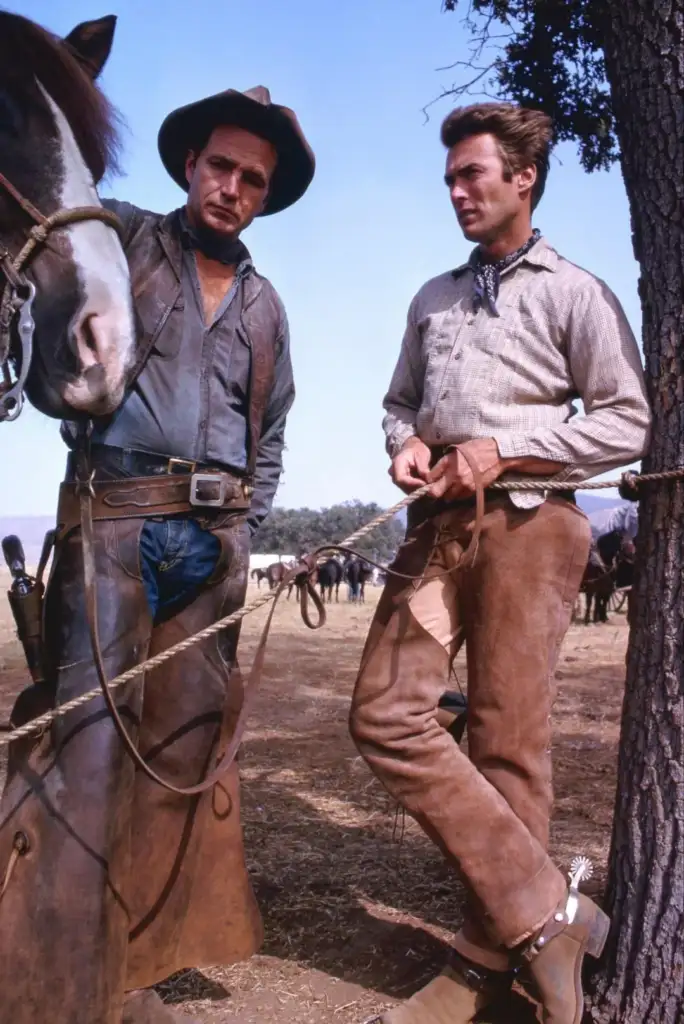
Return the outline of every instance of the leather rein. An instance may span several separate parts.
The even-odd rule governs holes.
[[[32,364],[35,323],[32,314],[32,308],[36,293],[35,285],[26,277],[24,271],[39,249],[45,246],[51,233],[71,224],[87,221],[100,221],[123,235],[123,227],[119,219],[113,212],[97,206],[86,206],[60,209],[46,216],[29,200],[0,171],[0,189],[9,195],[34,223],[19,253],[14,256],[0,243],[0,273],[6,278],[0,302],[0,422],[15,420],[21,413],[24,401],[24,387]],[[11,353],[12,325],[16,318],[21,353],[20,366],[14,381],[9,363],[15,359]]]

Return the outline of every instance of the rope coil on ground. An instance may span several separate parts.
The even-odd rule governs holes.
[[[277,590],[260,596],[236,611],[167,649],[135,666],[111,680],[108,685],[111,690],[126,684],[146,671],[159,667],[178,654],[211,637],[272,601],[277,594]],[[507,491],[538,491],[599,490],[627,485],[631,490],[641,483],[659,482],[684,478],[684,466],[673,470],[644,474],[625,473],[619,480],[571,483],[554,480],[525,480],[497,481],[488,485],[488,489]],[[14,741],[42,732],[55,720],[88,703],[103,694],[99,686],[0,736],[0,749],[9,745]],[[350,547],[392,518],[400,511],[427,495],[430,486],[426,484],[405,497],[333,547]]]

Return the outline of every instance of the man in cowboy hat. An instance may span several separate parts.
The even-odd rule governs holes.
[[[60,499],[60,537],[46,601],[46,648],[51,677],[34,702],[61,703],[98,685],[87,621],[81,532],[72,507],[79,480],[91,480],[100,647],[109,679],[242,606],[246,592],[250,538],[271,507],[282,469],[285,421],[294,396],[286,316],[276,290],[256,269],[240,235],[254,218],[285,210],[304,194],[314,175],[314,157],[292,111],[271,102],[268,89],[229,90],[170,113],[158,134],[163,165],[188,196],[184,207],[163,217],[117,201],[108,204],[122,220],[140,332],[139,356],[125,400],[115,414],[86,432],[66,423],[62,431],[71,449]],[[0,878],[11,855],[13,837],[24,835],[29,853],[15,866],[0,909],[13,927],[0,927],[0,984],[5,1019],[21,1024],[44,1020],[57,1024],[159,1024],[180,1018],[163,1005],[150,987],[183,967],[231,962],[251,956],[261,941],[261,921],[245,868],[236,767],[202,796],[172,794],[135,769],[100,701],[92,701],[24,748],[14,750],[0,818]],[[144,697],[139,680],[116,691],[119,710],[149,767],[178,787],[194,786],[207,775],[232,733],[243,697],[235,661],[238,627],[232,628],[145,674]]]

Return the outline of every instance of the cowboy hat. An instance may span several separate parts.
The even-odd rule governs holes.
[[[188,153],[204,146],[214,128],[220,125],[234,125],[271,142],[277,152],[277,164],[270,185],[267,200],[261,216],[276,213],[295,203],[306,191],[314,175],[315,159],[293,111],[288,108],[272,103],[268,89],[261,85],[243,92],[230,89],[174,110],[165,119],[158,134],[158,148],[163,164],[174,181],[184,190],[189,190],[184,169]]]

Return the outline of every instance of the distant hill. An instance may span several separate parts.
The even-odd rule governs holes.
[[[586,513],[597,511],[609,508],[614,508],[626,505],[631,503],[617,497],[601,497],[591,492],[578,492],[577,497],[577,501],[580,508]]]

